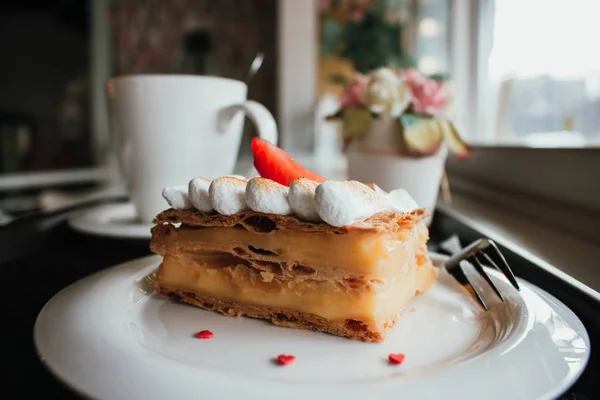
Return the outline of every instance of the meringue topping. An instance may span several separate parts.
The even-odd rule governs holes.
[[[198,177],[193,179],[189,182],[188,189],[189,198],[194,207],[203,213],[208,214],[213,212],[214,210],[209,194],[209,188],[211,184],[211,181],[203,177]]]
[[[235,177],[225,176],[216,179],[211,182],[209,189],[209,197],[214,210],[223,215],[232,215],[244,211],[248,209],[245,199],[245,194],[247,181]]]
[[[324,221],[333,226],[343,226],[352,224],[365,219],[385,209],[387,205],[383,196],[361,182],[355,181],[336,181],[330,180],[322,183],[316,188],[314,197],[318,213]]]
[[[165,187],[162,192],[162,196],[168,203],[172,208],[177,209],[186,209],[193,208],[193,204],[191,203],[189,198],[187,189],[183,186],[177,186],[173,187]]]
[[[416,202],[405,189],[398,188],[393,190],[386,195],[390,209],[390,211],[403,212],[410,212],[419,207]]]
[[[292,214],[292,210],[288,201],[288,187],[282,185],[272,180],[261,177],[256,177],[249,180],[246,188],[245,197],[246,202],[249,208],[257,212],[268,213],[282,215],[287,215]]]
[[[282,215],[294,214],[304,220],[314,222],[323,221],[333,226],[339,227],[353,224],[368,218],[380,212],[390,211],[404,213],[417,209],[418,205],[404,189],[397,189],[388,193],[375,185],[369,186],[357,181],[332,181],[318,182],[305,178],[293,179],[289,188],[266,178],[256,177],[249,180],[239,176],[223,176],[212,181],[199,177],[190,180],[187,190],[185,186],[167,187],[163,190],[163,196],[173,209],[195,208],[205,214],[216,212],[225,215],[232,215],[250,209],[257,212]]]
[[[298,178],[291,182],[288,195],[288,201],[293,213],[303,220],[314,222],[320,222],[322,220],[316,208],[316,204],[314,198],[316,189],[319,183],[310,179],[304,178]]]

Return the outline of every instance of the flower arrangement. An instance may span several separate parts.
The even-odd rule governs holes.
[[[366,74],[356,73],[353,79],[347,86],[340,99],[340,110],[327,118],[342,121],[342,134],[344,141],[344,147],[363,151],[382,152],[389,152],[412,157],[422,157],[436,154],[444,142],[449,150],[460,158],[468,158],[472,153],[472,149],[460,136],[453,124],[444,116],[450,97],[447,85],[425,76],[415,69],[393,69],[385,67],[374,70]]]
[[[319,0],[320,32],[320,55],[335,55],[351,61],[355,70],[364,73],[385,65],[392,65],[405,68],[415,65],[414,59],[405,50],[402,45],[404,34],[403,21],[407,14],[404,10],[409,7],[396,1],[382,0]]]

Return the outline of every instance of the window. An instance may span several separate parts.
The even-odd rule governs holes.
[[[449,0],[421,0],[415,10],[416,17],[416,21],[414,45],[418,68],[425,74],[446,76],[449,72],[449,63],[450,57],[449,38],[450,28],[449,24],[450,4]]]
[[[597,200],[600,188],[595,172],[600,166],[600,59],[595,42],[600,30],[595,20],[600,10],[600,1],[589,0],[452,0],[451,75],[455,101],[455,120],[469,142],[476,145],[475,157],[467,161],[448,158],[447,171],[450,178],[471,184],[473,189],[465,193],[476,198],[482,187],[515,198],[526,198],[541,206],[539,210],[515,200],[514,208],[523,213],[529,213],[539,219],[560,220],[576,229],[578,221],[571,213],[588,218],[597,214],[600,209]],[[543,209],[544,218],[535,213]]]
[[[600,26],[597,22],[597,17],[600,13],[600,0],[480,0],[477,16],[479,20],[477,32],[478,51],[471,54],[477,58],[477,102],[478,112],[474,113],[476,132],[469,132],[471,139],[487,144],[508,145],[522,145],[534,147],[578,147],[600,143],[600,54],[597,50],[597,39],[600,35]]]
[[[536,201],[551,200],[560,210],[575,209],[579,212],[600,211],[597,200],[600,190],[594,172],[600,168],[600,159],[597,148],[569,149],[564,147],[598,146],[600,124],[599,59],[595,44],[600,28],[593,19],[599,13],[600,0],[406,0],[398,3],[406,17],[402,40],[421,68],[429,68],[428,73],[448,73],[452,90],[452,117],[466,140],[478,147],[473,158],[466,160],[449,157],[446,165],[449,176],[507,193],[514,192],[535,197]],[[293,9],[288,20],[280,21],[280,28],[285,35],[282,71],[309,71],[304,77],[310,78],[320,47],[318,38],[306,45],[296,29],[314,26],[318,26],[319,13],[303,14],[302,24],[291,23],[298,10]],[[285,91],[303,94],[286,97],[293,115],[309,114],[311,103],[320,98],[307,89],[306,80],[290,75]],[[286,8],[316,7],[327,0],[302,3],[290,0],[282,0]],[[327,136],[317,128],[317,150],[325,148]],[[300,130],[282,129],[298,138]],[[317,93],[328,91],[329,87],[319,84]],[[320,84],[327,74],[314,74]],[[542,149],[538,147],[563,147],[559,149]],[[329,163],[334,158],[327,156],[322,158]],[[328,148],[340,148],[333,142]],[[502,82],[511,79],[511,85]]]

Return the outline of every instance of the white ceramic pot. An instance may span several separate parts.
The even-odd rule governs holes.
[[[354,139],[349,146],[347,151],[352,151],[373,153],[394,154],[400,151],[404,148],[402,137],[402,129],[396,118],[386,114],[384,114],[372,120],[368,130],[363,137]]]
[[[418,158],[384,154],[352,151],[347,153],[349,179],[356,180],[366,183],[375,183],[383,189],[389,191],[398,188],[402,188],[408,191],[420,207],[427,208],[432,212],[435,207],[447,155],[447,151],[443,149],[436,155]]]

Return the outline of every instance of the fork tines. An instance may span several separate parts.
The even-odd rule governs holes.
[[[506,260],[495,243],[491,239],[484,238],[475,241],[458,253],[454,255],[445,263],[445,267],[450,274],[460,283],[470,296],[482,306],[487,312],[488,308],[481,296],[472,285],[461,266],[461,261],[466,261],[472,264],[476,270],[493,290],[503,303],[504,298],[498,289],[484,270],[484,263],[491,265],[499,271],[505,276],[515,289],[520,290],[519,285]],[[496,263],[489,253],[491,252],[500,261]]]

